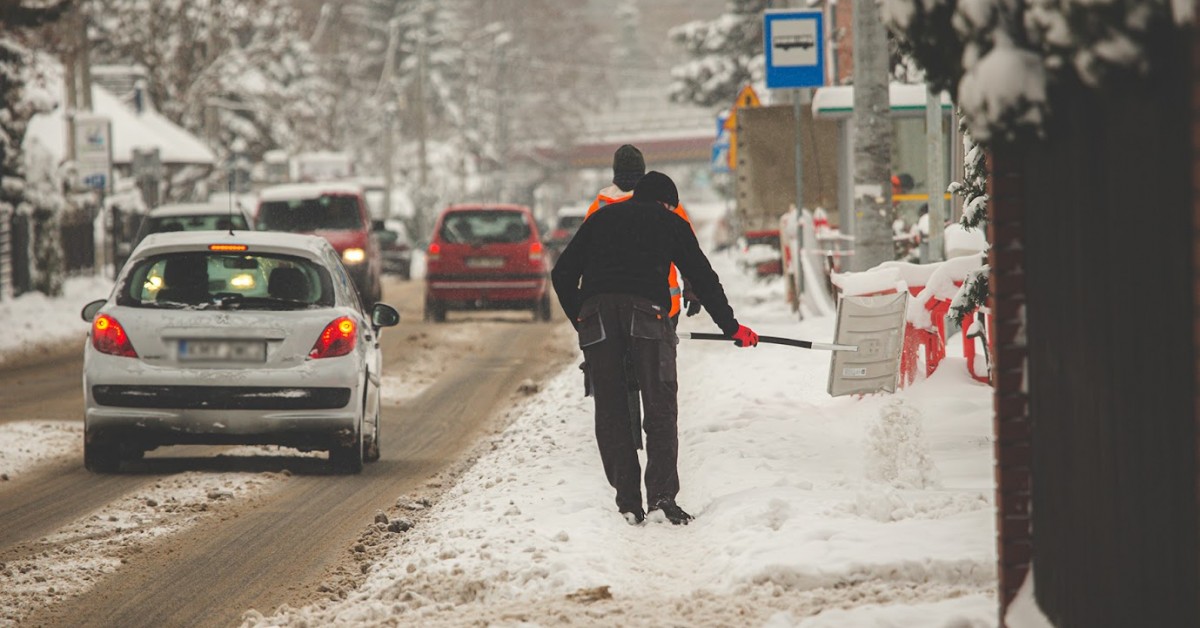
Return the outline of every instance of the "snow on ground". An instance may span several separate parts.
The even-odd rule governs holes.
[[[39,463],[59,457],[65,452],[81,446],[83,435],[83,425],[77,421],[26,421],[4,424],[0,424],[0,482],[11,480]]]
[[[107,297],[111,291],[112,280],[97,276],[71,277],[64,282],[63,296],[52,298],[38,292],[30,292],[10,300],[0,300],[0,320],[4,323],[6,334],[0,334],[0,362],[40,350],[46,346],[76,338],[82,343],[89,326],[81,317],[81,310],[89,302]]]
[[[19,625],[22,618],[42,606],[60,602],[86,591],[105,576],[118,570],[127,559],[155,540],[179,533],[238,505],[242,507],[253,498],[263,495],[284,479],[285,473],[229,473],[218,475],[196,472],[169,476],[137,490],[62,528],[52,535],[20,545],[8,552],[9,560],[0,564],[0,626]],[[0,433],[0,443],[8,443],[7,433]]]
[[[830,354],[769,345],[743,350],[719,342],[683,341],[679,348],[681,505],[698,518],[682,528],[651,517],[644,526],[628,526],[617,512],[594,443],[591,400],[583,397],[580,372],[571,365],[515,411],[516,418],[480,459],[372,569],[361,587],[345,597],[298,609],[260,609],[246,613],[246,625],[551,625],[992,626],[996,623],[994,526],[990,388],[971,379],[953,340],[950,356],[935,375],[897,394],[832,399],[825,392]],[[781,283],[755,281],[737,271],[732,255],[712,256],[741,321],[763,334],[832,341],[832,317],[796,322],[784,304]],[[716,327],[702,314],[681,324],[680,331],[713,331]]]
[[[515,418],[470,469],[404,533],[389,536],[390,550],[373,564],[361,587],[340,598],[302,608],[249,610],[245,625],[651,625],[736,625],[825,627],[994,626],[996,621],[991,389],[970,379],[956,337],[938,373],[894,395],[830,398],[826,392],[830,354],[771,345],[741,350],[722,342],[683,341],[679,348],[681,505],[698,517],[690,526],[675,527],[655,517],[635,528],[620,518],[602,472],[592,429],[592,401],[583,397],[581,376],[573,364],[509,413]],[[0,573],[31,596],[79,590],[104,569],[115,568],[122,548],[146,541],[133,535],[173,533],[159,516],[178,513],[227,501],[211,497],[211,476],[198,480],[185,473],[160,482],[63,529],[63,539],[96,535],[98,546],[52,584],[32,573],[49,558],[8,565]],[[758,282],[738,271],[734,253],[712,255],[739,319],[760,333],[829,342],[835,323],[831,317],[798,320],[787,310],[780,281]],[[0,304],[0,319],[23,332],[0,338],[0,357],[31,349],[21,336],[68,339],[87,330],[77,313],[84,303],[107,294],[105,281],[75,279],[60,300],[30,295]],[[43,458],[69,454],[80,436],[75,425],[16,423],[0,429],[0,473],[19,473]],[[219,488],[237,499],[267,488],[274,477],[227,475]],[[715,331],[715,325],[703,314],[683,321],[680,331]],[[396,390],[391,400],[409,398],[415,390]],[[701,223],[705,207],[690,208]]]

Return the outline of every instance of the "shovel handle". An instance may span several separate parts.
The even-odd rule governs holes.
[[[858,351],[858,345],[848,345],[816,342],[780,337],[759,335],[758,339],[760,343],[777,344],[809,349],[815,349],[837,351]],[[691,332],[680,335],[695,340],[720,340],[733,341],[732,337],[727,335],[714,333]]]

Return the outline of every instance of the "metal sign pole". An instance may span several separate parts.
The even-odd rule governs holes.
[[[927,149],[928,231],[928,249],[927,258],[923,262],[936,262],[944,260],[944,224],[946,217],[944,198],[944,192],[947,186],[943,178],[944,167],[943,160],[943,119],[940,94],[934,93],[931,89],[927,89],[926,115]]]

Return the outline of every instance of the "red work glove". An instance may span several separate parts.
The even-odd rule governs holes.
[[[758,335],[749,328],[740,324],[738,330],[734,333],[732,337],[738,347],[752,347],[758,345]]]

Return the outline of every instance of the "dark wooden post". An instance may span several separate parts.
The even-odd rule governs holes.
[[[1022,160],[1015,154],[1016,148],[999,147],[988,154],[989,234],[992,245],[989,255],[991,292],[989,307],[993,313],[994,363],[994,412],[998,571],[1001,627],[1005,611],[1026,577],[1032,553],[1031,511],[1032,451],[1032,433],[1027,394],[1024,388],[1027,351],[1025,328],[1025,284],[1023,250],[1025,193],[1021,171]]]

